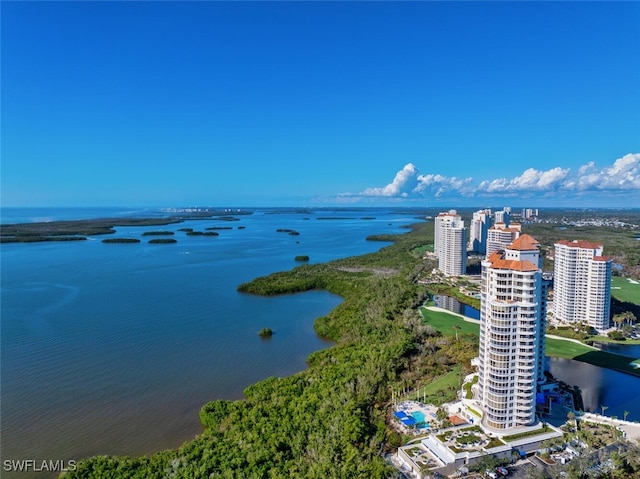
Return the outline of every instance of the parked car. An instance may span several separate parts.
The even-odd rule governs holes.
[[[505,467],[497,467],[496,469],[496,473],[497,473],[501,476],[506,476],[510,473],[509,472]]]
[[[485,474],[488,478],[493,479],[498,479],[498,475],[496,472],[487,469],[485,472]]]

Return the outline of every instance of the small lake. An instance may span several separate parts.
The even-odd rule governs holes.
[[[629,412],[627,419],[631,421],[640,421],[640,378],[626,374],[574,360],[548,357],[548,369],[555,378],[561,380],[570,385],[576,385],[581,389],[584,408],[584,411],[601,413],[601,406],[606,406],[605,415],[610,416],[624,417],[624,410]]]
[[[640,344],[628,344],[630,345],[615,343],[602,343],[596,342],[592,345],[604,351],[629,357],[636,359],[640,358]]]
[[[456,299],[452,297],[444,295],[434,295],[434,300],[435,306],[442,308],[457,314],[461,314],[464,316],[479,320],[480,318],[480,312],[479,310],[468,305],[464,304],[460,302]]]

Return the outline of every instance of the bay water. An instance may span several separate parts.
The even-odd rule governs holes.
[[[242,399],[244,387],[270,376],[286,376],[304,369],[309,353],[332,345],[315,334],[313,322],[340,304],[341,299],[322,290],[270,298],[238,293],[237,286],[259,276],[296,267],[296,255],[308,255],[310,264],[376,251],[388,243],[365,240],[368,235],[406,232],[401,227],[421,220],[412,213],[389,210],[348,210],[299,212],[284,210],[256,210],[233,221],[200,218],[166,226],[118,227],[113,235],[91,237],[87,241],[1,244],[1,340],[2,460],[77,460],[96,454],[139,455],[176,447],[203,431],[198,419],[199,408],[212,399]],[[164,215],[156,210],[110,209],[4,210],[2,224],[25,221]],[[149,244],[143,233],[156,230],[173,231],[177,244]],[[100,241],[107,237],[141,238],[141,244],[105,244]],[[220,236],[187,236],[181,227],[201,231],[214,227]],[[263,339],[256,333],[265,326],[275,331],[271,339]],[[7,477],[41,477],[4,471]],[[300,235],[290,235],[277,229],[292,229]]]

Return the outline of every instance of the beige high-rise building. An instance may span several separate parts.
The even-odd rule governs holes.
[[[554,245],[554,287],[553,306],[555,318],[560,321],[570,323],[578,323],[583,322],[599,331],[609,328],[610,324],[610,301],[612,262],[611,258],[603,256],[603,244],[579,240],[570,241],[562,240]]]
[[[509,226],[501,222],[493,225],[487,232],[486,257],[488,257],[493,253],[499,250],[503,250],[519,237],[521,233],[521,225],[517,223],[513,223]]]

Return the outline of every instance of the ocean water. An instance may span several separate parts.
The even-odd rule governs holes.
[[[115,236],[142,238],[139,244],[103,244],[101,235],[79,242],[1,244],[1,342],[2,460],[77,460],[95,454],[139,455],[177,446],[201,432],[198,409],[210,399],[241,399],[243,388],[266,377],[290,375],[305,368],[309,353],[332,345],[315,334],[312,322],[338,305],[342,299],[322,291],[275,297],[262,297],[237,293],[236,286],[258,276],[296,267],[295,255],[309,255],[311,264],[376,251],[387,243],[365,241],[369,234],[405,232],[401,227],[419,220],[414,214],[382,210],[344,210],[301,213],[259,210],[231,222],[203,218],[161,227],[118,227]],[[2,223],[41,220],[164,214],[156,211],[116,210],[4,210]],[[178,244],[150,245],[141,233],[158,229],[174,231]],[[177,229],[187,227],[202,231],[208,227],[227,227],[216,237],[188,236]],[[275,330],[272,339],[261,339],[257,333],[264,326]],[[42,477],[35,475],[3,472],[3,477]],[[279,228],[295,229],[298,237],[275,231]]]

